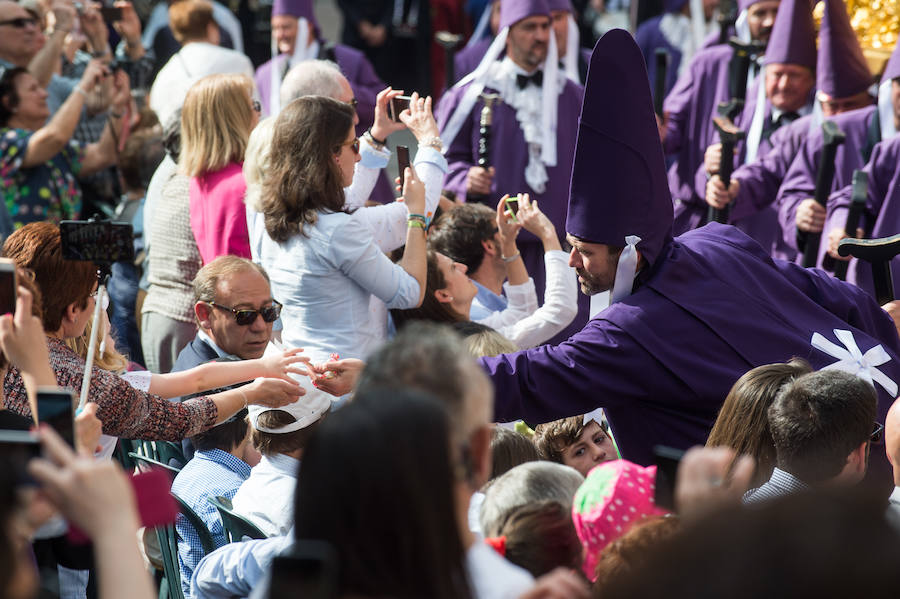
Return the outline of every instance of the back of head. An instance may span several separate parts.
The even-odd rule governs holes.
[[[496,213],[485,205],[476,203],[470,203],[457,206],[441,215],[430,228],[428,240],[431,248],[466,266],[469,273],[474,273],[481,265],[485,256],[483,242],[492,240],[497,232]]]
[[[595,596],[602,596],[606,588],[641,568],[656,547],[673,537],[680,528],[680,521],[678,517],[668,516],[669,517],[658,516],[638,523],[621,537],[606,546],[600,554],[595,571],[596,578],[594,582]]]
[[[223,282],[240,273],[247,272],[256,272],[269,282],[269,276],[263,267],[247,259],[231,255],[223,255],[206,264],[199,270],[192,283],[195,302],[208,302],[215,301],[218,287]]]
[[[206,41],[209,26],[216,23],[213,17],[213,4],[207,0],[178,0],[169,6],[169,22],[173,35],[180,44],[197,41]]]
[[[441,302],[437,299],[436,292],[447,287],[447,281],[440,268],[436,251],[429,248],[426,255],[427,267],[426,289],[421,307],[409,309],[391,309],[391,315],[397,330],[401,330],[410,323],[421,321],[427,322],[451,324],[468,320],[468,315],[459,314],[449,303]]]
[[[450,424],[445,406],[428,396],[396,387],[385,389],[370,389],[357,394],[356,400],[326,419],[304,453],[295,500],[295,530],[297,539],[325,540],[338,550],[340,569],[339,596],[467,598],[469,592],[463,567],[464,551],[456,525],[453,494],[455,479],[451,456]]]
[[[571,511],[566,506],[555,501],[541,501],[520,506],[511,511],[500,527],[499,534],[505,538],[505,558],[512,563],[524,568],[536,577],[546,574],[558,567],[574,570],[580,569],[582,557],[582,547],[572,522]]]
[[[165,156],[162,134],[157,129],[146,129],[130,135],[119,158],[119,167],[127,191],[146,191],[153,174]]]
[[[19,268],[27,269],[34,273],[34,281],[41,293],[43,310],[42,321],[45,331],[54,332],[60,329],[67,307],[73,303],[82,308],[86,308],[88,299],[97,281],[97,269],[93,262],[64,260],[62,256],[61,239],[58,226],[48,222],[31,223],[12,233],[6,240],[3,246],[3,256],[12,259]]]
[[[464,339],[469,352],[475,357],[494,356],[505,353],[513,353],[519,349],[515,344],[496,330],[486,325],[473,321],[466,320],[453,323],[453,329],[459,333]]]
[[[247,187],[245,198],[246,205],[255,212],[260,212],[262,207],[261,200],[262,182],[269,167],[269,162],[275,119],[274,117],[268,117],[261,120],[250,134],[245,154],[245,158],[242,169]]]
[[[492,467],[489,481],[495,479],[518,465],[539,460],[541,459],[533,443],[524,435],[516,431],[500,426],[494,426],[492,433],[491,441]]]
[[[200,79],[188,90],[182,110],[180,165],[183,174],[194,177],[217,171],[232,163],[239,162],[243,160],[251,128],[252,118],[251,96],[254,82],[244,74],[215,74]]]
[[[900,536],[886,519],[883,498],[862,496],[845,491],[838,493],[794,494],[762,505],[759,509],[735,508],[704,518],[647,551],[646,561],[629,574],[602,590],[604,599],[643,597],[647,599],[678,598],[710,599],[724,597],[743,599],[765,597],[775,599],[807,599],[831,597],[893,598],[900,586]]]
[[[487,536],[497,536],[509,513],[519,507],[541,501],[555,501],[570,511],[575,493],[584,479],[577,471],[570,467],[545,461],[536,461],[519,465],[497,478],[486,490],[480,518],[482,529]]]
[[[267,233],[277,242],[283,242],[302,232],[304,225],[316,223],[319,210],[337,212],[343,209],[344,197],[340,167],[334,159],[353,125],[354,111],[349,105],[329,98],[307,95],[291,102],[278,115],[272,140],[269,169],[263,183],[263,198],[262,205]]]
[[[427,323],[414,323],[403,330],[394,338],[370,356],[357,384],[357,394],[363,394],[370,390],[394,385],[429,394],[441,401],[448,409],[452,425],[454,440],[463,443],[473,431],[489,423],[493,406],[489,382],[467,351],[460,338],[449,328]],[[481,392],[487,387],[487,397]]]
[[[280,90],[280,105],[285,106],[296,99],[305,96],[324,96],[337,100],[341,97],[343,90],[341,83],[342,74],[337,64],[331,61],[323,60],[305,60],[292,67],[284,77]]]
[[[748,455],[756,459],[756,468],[751,487],[758,486],[769,479],[775,466],[776,454],[768,422],[768,410],[780,390],[800,376],[812,372],[811,366],[803,360],[794,359],[789,362],[765,365],[752,369],[739,378],[730,391],[723,404],[706,444],[710,447],[724,446],[735,450],[735,461],[741,455]]]
[[[247,409],[243,409],[224,422],[192,437],[191,441],[197,451],[218,449],[225,452],[231,452],[246,439],[249,426],[247,419]]]
[[[782,390],[768,411],[769,425],[776,450],[778,467],[811,484],[822,482],[837,476],[845,466],[848,456],[871,437],[876,416],[877,394],[872,384],[854,375],[834,370],[824,370],[804,375]]]

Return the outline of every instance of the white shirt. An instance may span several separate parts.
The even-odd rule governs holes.
[[[534,578],[529,572],[503,558],[496,551],[478,538],[466,552],[465,563],[469,576],[475,599],[510,599],[517,598],[534,587]]]
[[[537,307],[537,298],[533,280],[521,285],[504,284],[505,294],[509,302],[506,310],[494,312],[487,317],[476,321],[495,329],[521,349],[525,349],[537,346],[556,335],[572,322],[577,313],[577,279],[573,268],[568,266],[568,253],[558,250],[553,250],[545,253],[544,257],[546,273],[546,280],[543,306]]]
[[[192,42],[187,44],[167,62],[157,75],[151,88],[149,103],[159,119],[160,123],[166,124],[183,104],[188,91],[193,84],[202,77],[214,74],[244,74],[253,79],[254,70],[250,59],[240,52],[224,48],[204,42]]]
[[[293,525],[293,499],[297,483],[297,478],[300,461],[282,454],[272,456],[263,456],[258,464],[252,468],[250,476],[240,487],[232,500],[233,510],[248,519],[268,536],[279,536],[286,535]]]

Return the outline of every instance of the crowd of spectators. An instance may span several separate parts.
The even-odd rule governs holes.
[[[496,422],[494,385],[477,359],[539,347],[568,330],[579,313],[579,288],[590,288],[590,255],[567,239],[533,197],[512,188],[496,203],[460,202],[442,187],[450,171],[432,100],[442,91],[445,58],[430,42],[437,27],[470,34],[483,9],[487,28],[495,2],[340,0],[349,52],[324,40],[307,1],[273,3],[273,57],[265,70],[242,22],[224,5],[208,0],[103,5],[56,0],[0,1],[0,275],[15,273],[0,328],[0,598],[152,598],[547,598],[686,596],[896,596],[900,577],[900,399],[881,422],[872,381],[838,370],[816,370],[800,358],[746,369],[723,401],[705,446],[679,453],[680,464],[671,469],[671,448],[661,448],[659,465],[635,463],[622,454],[616,428],[602,409],[557,420]],[[97,216],[133,225],[135,258],[107,265],[68,258],[60,223]],[[47,388],[71,391],[73,437],[68,444],[41,414]],[[391,201],[383,202],[385,176],[400,131],[417,142],[410,164],[401,166]],[[589,15],[620,14],[623,2],[575,2],[586,39],[600,31]],[[522,233],[544,251],[540,277],[522,257]],[[364,58],[363,74],[351,75],[344,61]],[[397,115],[392,108],[403,95],[410,103]],[[575,359],[563,366],[580,377]]]

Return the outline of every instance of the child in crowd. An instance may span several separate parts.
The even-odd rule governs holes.
[[[586,415],[570,417],[539,425],[535,429],[534,444],[543,459],[571,466],[577,470],[584,476],[597,464],[617,459],[618,452],[605,422],[602,422],[601,411],[597,410]]]
[[[300,383],[307,391],[298,401],[278,409],[250,406],[249,411],[252,443],[261,454],[261,462],[252,468],[249,478],[241,485],[233,499],[233,510],[247,518],[268,536],[286,535],[294,523],[293,499],[302,454],[321,420],[329,410],[331,403],[328,395],[304,381]]]

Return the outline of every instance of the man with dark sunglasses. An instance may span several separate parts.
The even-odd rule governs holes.
[[[219,359],[253,359],[262,357],[272,335],[273,324],[280,315],[281,305],[272,296],[268,275],[261,267],[251,261],[233,256],[221,256],[203,267],[193,281],[195,300],[194,310],[199,327],[196,337],[180,352],[172,371],[185,370],[206,362]]]

